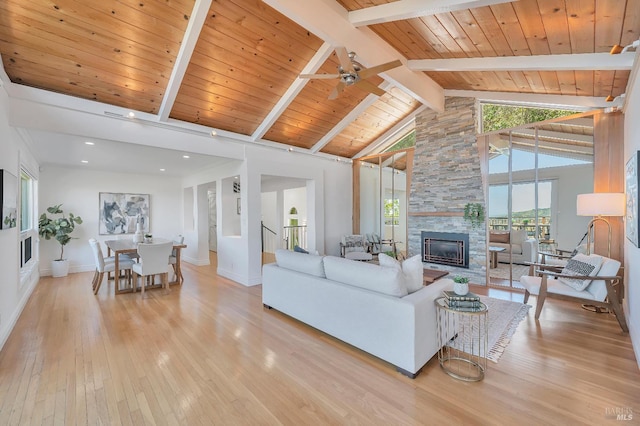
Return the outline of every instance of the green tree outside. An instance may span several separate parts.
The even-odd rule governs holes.
[[[528,124],[571,115],[577,111],[517,106],[490,104],[482,104],[482,132],[488,132],[515,127]]]

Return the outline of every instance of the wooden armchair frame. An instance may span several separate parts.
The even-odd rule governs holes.
[[[622,284],[622,278],[618,276],[585,276],[563,275],[557,271],[549,270],[551,265],[537,264],[531,264],[532,268],[537,267],[535,274],[541,277],[541,283],[537,298],[537,302],[535,315],[535,319],[539,319],[540,314],[546,298],[549,297],[561,300],[575,301],[599,307],[607,308],[614,313],[619,324],[624,332],[629,332],[621,304],[623,297],[624,287]],[[581,298],[574,296],[565,295],[547,291],[549,276],[553,279],[558,278],[564,278],[588,280],[603,280],[606,286],[607,296],[604,301],[599,301],[587,298]],[[530,294],[528,290],[525,290],[524,303],[527,303]]]
[[[560,249],[556,249],[556,253],[545,252],[543,251],[539,251],[540,256],[541,254],[541,259],[540,263],[542,264],[546,264],[546,258],[549,257],[567,261],[573,257],[571,255],[572,251],[564,250]]]

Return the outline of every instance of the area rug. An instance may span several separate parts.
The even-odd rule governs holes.
[[[493,278],[501,279],[505,280],[509,280],[509,264],[503,263],[498,263],[498,267],[489,270],[489,276]],[[524,265],[512,264],[512,277],[513,281],[518,281],[521,276],[529,274],[529,265]]]
[[[488,308],[488,347],[486,358],[491,361],[497,363],[500,357],[503,353],[521,321],[525,318],[531,306],[521,303],[488,297],[486,296],[480,296],[481,300]],[[457,343],[461,344],[466,341],[466,347],[473,347],[475,352],[471,355],[478,355],[478,349],[481,345],[477,343],[478,335],[477,330],[466,329],[468,335],[457,335],[450,343],[454,348]],[[474,344],[468,345],[471,340],[475,340]]]

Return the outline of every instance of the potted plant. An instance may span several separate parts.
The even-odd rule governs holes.
[[[469,286],[468,284],[469,280],[467,277],[459,276],[461,275],[456,275],[453,280],[454,282],[454,292],[459,295],[464,295],[468,294],[469,290]]]
[[[62,203],[51,207],[47,208],[47,212],[52,215],[61,215],[58,217],[50,217],[44,212],[39,218],[39,236],[49,240],[53,238],[61,245],[60,258],[52,260],[52,277],[62,277],[68,275],[69,265],[68,260],[64,258],[64,246],[69,243],[72,238],[70,235],[74,230],[77,224],[82,224],[82,218],[71,213],[66,216],[61,208]]]
[[[483,205],[479,203],[467,203],[464,208],[464,219],[469,222],[470,222],[473,228],[479,228],[485,221],[485,213]]]

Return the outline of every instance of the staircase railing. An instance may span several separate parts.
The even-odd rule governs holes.
[[[265,226],[261,220],[261,242],[262,252],[265,252],[265,245],[269,249],[268,252],[275,252],[275,248],[277,248],[276,239],[277,235],[276,232]]]
[[[293,250],[296,245],[304,249],[308,248],[307,247],[307,225],[300,225],[296,226],[284,226],[284,235],[285,247],[289,250]]]

